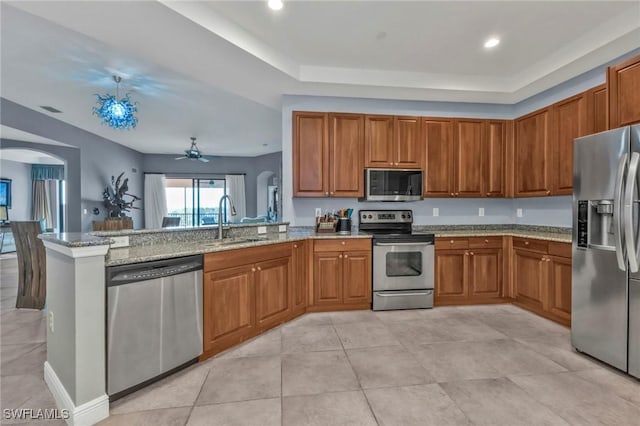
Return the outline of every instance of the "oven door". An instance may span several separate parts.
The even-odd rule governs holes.
[[[434,246],[432,242],[381,242],[375,241],[373,249],[373,291],[392,290],[428,289],[434,289]]]

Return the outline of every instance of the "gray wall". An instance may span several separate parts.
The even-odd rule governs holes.
[[[7,178],[12,180],[12,207],[8,211],[9,219],[15,221],[30,220],[31,212],[31,164],[5,160],[0,160],[0,177]]]
[[[150,154],[144,155],[142,170],[146,173],[162,173],[168,176],[178,177],[182,176],[186,177],[211,176],[230,174],[245,173],[246,216],[257,216],[257,190],[256,185],[257,177],[262,171],[269,170],[275,172],[280,182],[280,164],[282,156],[280,152],[255,157],[223,157],[207,156],[211,161],[207,163],[188,160],[175,160],[176,155]]]
[[[0,120],[2,124],[16,129],[71,145],[79,150],[79,158],[65,164],[65,170],[79,168],[79,186],[74,185],[67,190],[68,216],[68,231],[90,231],[92,220],[102,220],[106,215],[102,203],[102,191],[110,181],[111,176],[124,172],[129,179],[129,192],[142,197],[143,187],[143,176],[142,172],[143,154],[107,139],[2,98],[0,102],[2,113]],[[53,145],[37,144],[23,142],[22,148],[39,145],[39,150],[53,154],[61,147]],[[131,214],[136,228],[143,227],[144,216],[141,210],[133,210]],[[90,213],[94,207],[100,207],[100,216],[94,216]],[[83,209],[87,209],[88,214],[83,214]],[[136,205],[142,208],[142,202]],[[2,140],[3,148],[6,140]]]

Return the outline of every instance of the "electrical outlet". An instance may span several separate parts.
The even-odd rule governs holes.
[[[83,214],[86,214],[84,215],[88,214],[88,209],[84,208],[86,209],[83,209]]]
[[[315,208],[315,217],[319,217],[322,216],[322,209],[320,208]]]
[[[519,217],[523,217],[523,209],[519,208],[516,211],[516,216]]]
[[[258,234],[266,234],[267,232],[267,227],[265,226],[258,226],[258,230],[257,228]]]
[[[439,216],[439,208],[435,207],[434,207],[432,211],[432,215],[435,217]]]
[[[54,333],[54,315],[52,311],[49,311],[48,316],[48,322],[49,328],[51,333]]]
[[[483,217],[485,214],[485,209],[481,207],[478,210],[478,216]]]

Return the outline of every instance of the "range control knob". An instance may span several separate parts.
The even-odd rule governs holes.
[[[407,215],[403,214],[401,215],[402,219],[405,219],[407,217],[405,216]]]
[[[370,213],[368,216],[369,219],[372,219],[373,217]]]
[[[407,213],[407,218],[411,218],[411,213]]]

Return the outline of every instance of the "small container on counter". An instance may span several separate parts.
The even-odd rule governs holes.
[[[346,217],[339,217],[336,229],[336,232],[341,235],[350,235],[351,233],[351,229],[352,223],[350,218]]]

